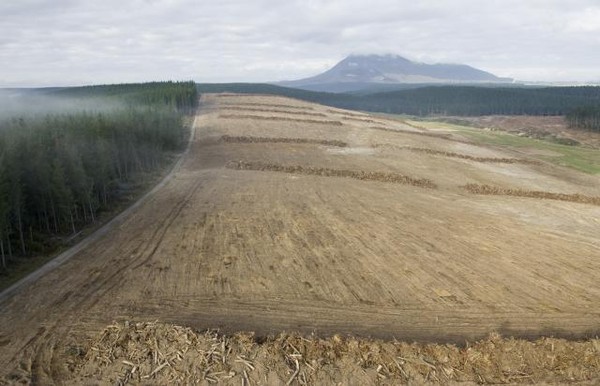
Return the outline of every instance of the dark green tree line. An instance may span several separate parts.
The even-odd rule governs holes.
[[[600,87],[594,86],[553,87],[497,86],[423,85],[419,87],[383,92],[366,90],[360,93],[334,93],[318,92],[261,84],[198,84],[199,92],[217,92],[262,93],[286,96],[346,109],[420,116],[471,116],[494,115],[565,115],[578,107],[593,105],[600,106]]]
[[[600,132],[600,105],[598,106],[589,106],[576,108],[569,112],[566,116],[567,121],[571,127],[583,129],[591,131]]]
[[[95,221],[99,211],[111,208],[126,191],[128,184],[164,165],[169,155],[184,147],[188,135],[183,120],[184,116],[195,109],[198,100],[194,82],[175,83],[165,82],[148,84],[85,87],[59,90],[55,93],[77,98],[108,98],[122,102],[122,107],[109,110],[56,113],[39,116],[8,117],[0,120],[0,266],[5,270],[14,259],[51,250],[60,239],[76,233],[84,226]]]

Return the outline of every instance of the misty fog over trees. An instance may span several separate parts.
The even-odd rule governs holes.
[[[87,101],[86,107],[98,105],[98,109],[56,111],[34,114],[11,114],[0,116],[0,271],[17,259],[54,250],[66,238],[77,233],[82,227],[95,221],[99,211],[110,209],[128,191],[128,187],[142,177],[164,165],[171,154],[184,148],[188,132],[183,117],[195,109],[197,102],[197,92],[194,82],[162,82],[142,84],[99,86],[43,90],[45,100],[72,100]],[[26,96],[21,99],[26,103],[39,101],[39,93],[32,93],[31,97]]]

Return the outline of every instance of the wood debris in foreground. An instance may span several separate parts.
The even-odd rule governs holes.
[[[189,328],[153,322],[116,324],[109,326],[85,347],[85,355],[68,358],[71,378],[66,383],[97,381],[114,384],[190,384],[199,382],[226,384],[335,384],[353,379],[360,382],[391,384],[411,382],[424,383],[474,382],[486,384],[499,383],[537,383],[542,382],[563,383],[600,381],[600,340],[594,339],[576,342],[553,338],[543,338],[533,341],[501,337],[495,334],[486,339],[461,347],[449,344],[432,344],[374,340],[336,335],[330,338],[306,337],[295,334],[283,334],[257,341],[252,334],[240,333],[230,336],[220,334],[214,331],[197,332]]]

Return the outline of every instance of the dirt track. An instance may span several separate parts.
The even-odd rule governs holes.
[[[516,154],[467,144],[450,132],[443,138],[409,134],[417,129],[390,120],[384,130],[370,129],[371,122],[345,120],[338,126],[344,112],[283,98],[256,96],[208,96],[202,101],[207,110],[197,117],[195,136],[190,151],[171,180],[131,213],[128,218],[60,266],[0,304],[0,375],[33,380],[41,383],[68,378],[63,359],[69,349],[115,320],[156,320],[199,328],[220,328],[224,331],[250,330],[263,334],[291,331],[346,334],[427,341],[464,341],[486,336],[491,331],[520,336],[548,335],[579,336],[600,333],[600,206],[532,198],[472,194],[461,187],[470,183],[512,189],[600,197],[600,178],[544,164],[491,164],[468,159],[440,156],[440,152],[487,158],[516,158]],[[398,175],[432,181],[436,189],[388,182],[271,170],[233,170],[226,165],[240,161],[246,164],[273,165],[284,170],[300,166],[305,170],[341,170],[363,175]],[[219,103],[228,106],[285,106],[286,112],[259,111],[220,118]],[[293,109],[326,114],[322,122],[306,120]],[[434,149],[436,153],[398,151],[393,146]],[[223,142],[222,138],[258,137],[258,141]],[[322,145],[323,141],[338,141],[347,147]]]

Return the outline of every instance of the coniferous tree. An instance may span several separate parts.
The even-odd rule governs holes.
[[[96,111],[76,111],[54,112],[42,116],[30,115],[0,119],[0,269],[9,267],[14,251],[18,257],[52,249],[57,240],[69,237],[87,224],[96,221],[98,211],[111,208],[126,191],[128,183],[137,181],[146,174],[165,164],[169,153],[183,149],[185,134],[182,116],[194,110],[197,102],[196,85],[192,82],[161,82],[149,84],[115,85],[60,89],[54,93],[57,97],[67,96],[85,101],[111,105],[111,109],[100,109]]]

